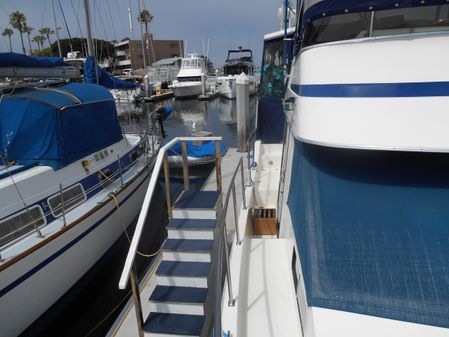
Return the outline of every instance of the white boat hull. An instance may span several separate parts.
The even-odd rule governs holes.
[[[124,232],[124,225],[129,225],[139,212],[149,179],[149,171],[148,167],[115,198],[120,205],[119,214],[114,199],[105,202],[79,219],[74,223],[68,225],[65,231],[61,234],[56,233],[54,238],[50,237],[39,246],[31,253],[11,265],[0,273],[0,324],[2,328],[2,336],[17,336],[37,319],[59,299],[99,260]]]
[[[191,83],[184,83],[176,85],[174,85],[171,87],[176,98],[181,98],[196,97],[202,94],[202,83],[200,82],[193,82]]]

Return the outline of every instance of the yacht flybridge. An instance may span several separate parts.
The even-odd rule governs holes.
[[[298,2],[295,39],[288,40],[289,29],[265,36],[257,135],[254,153],[248,154],[248,178],[241,158],[231,151],[222,160],[217,156],[214,182],[201,191],[189,191],[187,165],[183,195],[172,203],[168,192],[169,215],[168,238],[148,275],[151,285],[142,289],[144,296],[140,302],[139,289],[132,272],[132,265],[152,193],[149,188],[119,285],[124,290],[129,279],[133,286],[136,315],[126,320],[140,336],[298,336],[311,337],[408,336],[447,337],[449,332],[449,139],[447,135],[449,96],[449,5],[444,1],[340,1],[323,0]],[[157,161],[160,169],[166,149],[187,139],[177,139],[164,147]],[[115,329],[110,335],[126,335],[121,329]],[[287,80],[283,81],[285,68],[289,69]]]

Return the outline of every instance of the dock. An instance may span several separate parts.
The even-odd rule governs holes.
[[[169,90],[162,93],[163,94],[156,95],[152,95],[148,97],[144,97],[144,101],[147,102],[157,102],[169,99],[174,97],[174,95],[173,91]]]
[[[204,95],[200,95],[198,98],[198,100],[202,101],[206,101],[211,100],[217,98],[220,94],[219,90],[214,92],[209,92]]]

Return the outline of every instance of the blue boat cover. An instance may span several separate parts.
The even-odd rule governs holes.
[[[15,90],[11,95],[4,96],[0,103],[0,147],[3,158],[21,165],[35,164],[46,165],[59,169],[83,157],[117,142],[122,139],[122,132],[118,121],[115,103],[109,91],[103,87],[90,84],[73,83],[49,88],[24,88]]]
[[[295,145],[288,203],[300,257],[308,305],[404,321],[449,328],[449,154],[339,149],[307,144],[295,140]]]
[[[447,0],[403,0],[399,1],[395,0],[323,0],[319,1],[315,0],[305,0],[304,14],[301,20],[303,27],[309,22],[325,16],[329,16],[348,13],[371,11],[372,10],[384,10],[398,8],[421,7],[435,5],[447,4]]]
[[[7,67],[42,68],[48,68],[60,66],[70,66],[69,64],[65,63],[63,59],[58,57],[42,57],[28,56],[23,54],[17,53],[0,53],[0,67]]]
[[[191,157],[197,158],[206,157],[211,157],[215,156],[216,152],[215,147],[215,142],[213,141],[208,142],[202,145],[198,146],[193,145],[191,141],[187,141],[187,155]],[[182,147],[181,143],[177,143],[170,149],[166,152],[170,156],[175,156],[182,155]],[[222,142],[220,146],[220,151],[222,155],[226,153],[226,147]]]
[[[84,67],[84,79],[86,83],[97,84],[97,73],[98,75],[98,84],[110,89],[135,89],[138,85],[117,78],[113,76],[108,73],[103,69],[97,65],[93,57],[89,56],[86,60]]]

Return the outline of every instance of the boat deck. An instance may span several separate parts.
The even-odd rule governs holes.
[[[242,251],[242,263],[240,271],[239,284],[236,295],[237,332],[236,336],[256,336],[260,337],[287,336],[301,336],[298,306],[297,305],[291,268],[289,263],[293,248],[291,240],[282,239],[271,239],[249,238],[244,240],[241,247]]]

